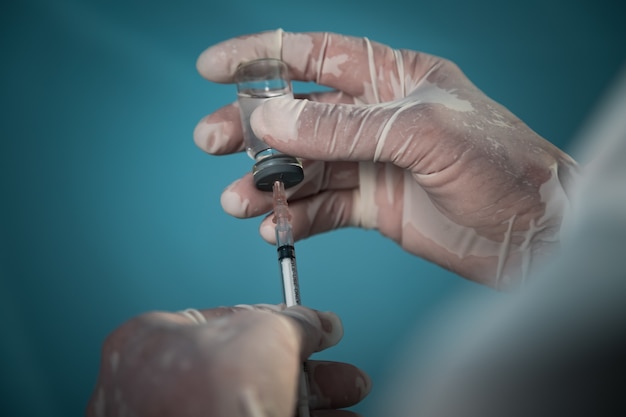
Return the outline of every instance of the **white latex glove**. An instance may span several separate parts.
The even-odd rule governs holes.
[[[286,308],[282,305],[242,305],[201,310],[188,310],[179,313],[159,312],[147,313],[127,321],[112,332],[103,345],[99,378],[86,412],[88,417],[120,416],[152,417],[167,416],[189,417],[202,416],[227,417],[272,416],[292,417],[296,408],[298,377],[302,364],[312,353],[336,345],[343,335],[343,328],[338,317],[332,313],[313,310],[299,306]],[[309,395],[308,403],[313,414],[334,417],[355,417],[354,413],[339,409],[356,404],[368,394],[371,387],[370,378],[359,369],[346,363],[323,361],[307,361]]]
[[[269,101],[254,112],[250,123],[256,134],[272,147],[304,160],[306,180],[289,191],[296,240],[345,226],[375,228],[408,251],[468,278],[495,287],[507,287],[529,274],[534,263],[558,243],[560,225],[569,203],[566,191],[578,166],[571,158],[529,128],[524,123],[473,85],[453,62],[410,50],[395,50],[370,40],[328,33],[289,33],[278,30],[228,40],[203,51],[196,66],[205,79],[229,84],[239,63],[262,57],[280,58],[287,63],[293,80],[312,81],[337,90],[307,95],[306,99],[280,99]],[[202,119],[193,135],[198,146],[210,154],[228,154],[244,149],[237,104],[233,103]],[[222,197],[222,207],[231,215],[243,218],[261,215],[271,210],[271,194],[255,190],[250,173],[227,188]],[[274,240],[272,220],[266,217],[261,226],[261,234],[269,243]]]

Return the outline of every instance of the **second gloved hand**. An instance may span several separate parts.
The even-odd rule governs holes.
[[[103,345],[99,378],[87,409],[87,417],[132,415],[138,417],[172,416],[185,417],[203,416],[226,417],[270,416],[292,417],[296,408],[298,377],[302,363],[314,352],[330,347],[339,341],[343,333],[341,322],[336,315],[299,306],[287,308],[283,305],[242,305],[201,310],[187,310],[179,313],[150,312],[129,320],[111,333]],[[325,361],[308,361],[310,409],[330,417],[347,417],[356,415],[340,409],[354,405],[368,394],[371,384],[368,376],[357,368],[349,364]]]
[[[286,33],[279,30],[229,40],[209,48],[198,59],[198,70],[210,81],[229,83],[239,63],[262,57],[280,58],[288,64],[293,80],[312,81],[335,89],[330,92],[317,93],[294,99],[277,99],[264,104],[252,115],[251,124],[256,134],[272,147],[305,160],[305,181],[289,192],[296,239],[346,226],[375,228],[410,252],[471,279],[496,287],[506,287],[528,274],[534,263],[558,243],[560,225],[569,205],[567,190],[577,167],[571,158],[537,134],[514,115],[476,88],[453,62],[419,52],[393,49],[366,39],[326,33]],[[204,118],[195,129],[195,142],[211,154],[227,154],[244,149],[237,105],[233,103]],[[224,210],[237,217],[252,217],[271,211],[271,195],[255,190],[250,174],[230,186],[221,197]],[[271,219],[264,220],[260,231],[266,240],[273,242]]]

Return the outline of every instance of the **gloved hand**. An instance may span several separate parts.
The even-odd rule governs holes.
[[[257,305],[203,310],[188,310],[178,313],[155,312],[142,315],[123,324],[108,337],[103,346],[99,379],[88,406],[87,417],[127,415],[193,417],[197,416],[234,417],[263,416],[292,417],[295,411],[298,380],[303,361],[315,352],[336,344],[342,336],[343,329],[337,316],[298,306],[287,308],[283,306]],[[324,416],[355,416],[351,412],[336,409],[354,405],[368,394],[371,384],[368,376],[353,366],[338,362],[308,361],[309,407],[314,410],[325,410]]]
[[[304,159],[305,181],[289,191],[296,240],[344,226],[375,228],[408,251],[473,280],[496,287],[507,287],[530,273],[533,263],[558,243],[560,224],[569,205],[567,190],[578,167],[571,158],[537,134],[504,107],[487,97],[450,61],[415,51],[395,50],[369,40],[328,33],[288,33],[278,30],[228,40],[203,51],[196,66],[205,79],[229,84],[239,63],[262,57],[280,58],[287,63],[293,80],[312,81],[335,90],[292,99],[276,99],[263,104],[252,114],[251,125],[256,134],[277,150]],[[211,154],[228,154],[244,149],[236,102],[220,109],[200,121],[193,135],[198,146]],[[234,216],[244,218],[261,215],[271,210],[271,194],[255,190],[250,173],[227,188],[221,199],[224,210]],[[274,241],[271,219],[263,220],[261,234],[269,243]]]

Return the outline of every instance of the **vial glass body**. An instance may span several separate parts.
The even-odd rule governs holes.
[[[268,100],[280,97],[293,97],[287,67],[284,62],[277,59],[264,58],[244,63],[239,66],[235,74],[244,140],[247,154],[254,160],[253,175],[257,188],[270,192],[275,181],[282,181],[286,188],[298,184],[303,178],[303,172],[301,162],[296,158],[281,153],[270,147],[259,138],[255,136],[250,125],[250,116],[255,109]]]

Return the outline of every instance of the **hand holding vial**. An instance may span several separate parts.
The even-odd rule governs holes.
[[[288,33],[280,30],[231,39],[205,50],[196,63],[200,73],[210,81],[231,84],[238,64],[260,58],[279,58],[287,64],[292,80],[311,81],[334,90],[266,102],[252,113],[249,124],[257,136],[273,148],[302,159],[306,179],[289,190],[295,240],[337,228],[352,226],[376,229],[410,252],[468,278],[500,289],[516,284],[515,278],[528,276],[536,262],[558,243],[560,225],[569,206],[568,187],[578,168],[570,157],[537,134],[505,108],[485,95],[450,61],[415,51],[395,50],[370,40],[329,33]],[[197,126],[193,136],[199,147],[212,154],[230,154],[244,149],[237,105],[230,104],[205,117]],[[228,187],[222,196],[222,207],[233,216],[244,218],[265,214],[272,209],[271,195],[257,190],[248,175]],[[274,243],[274,228],[269,217],[261,224],[261,236]]]

